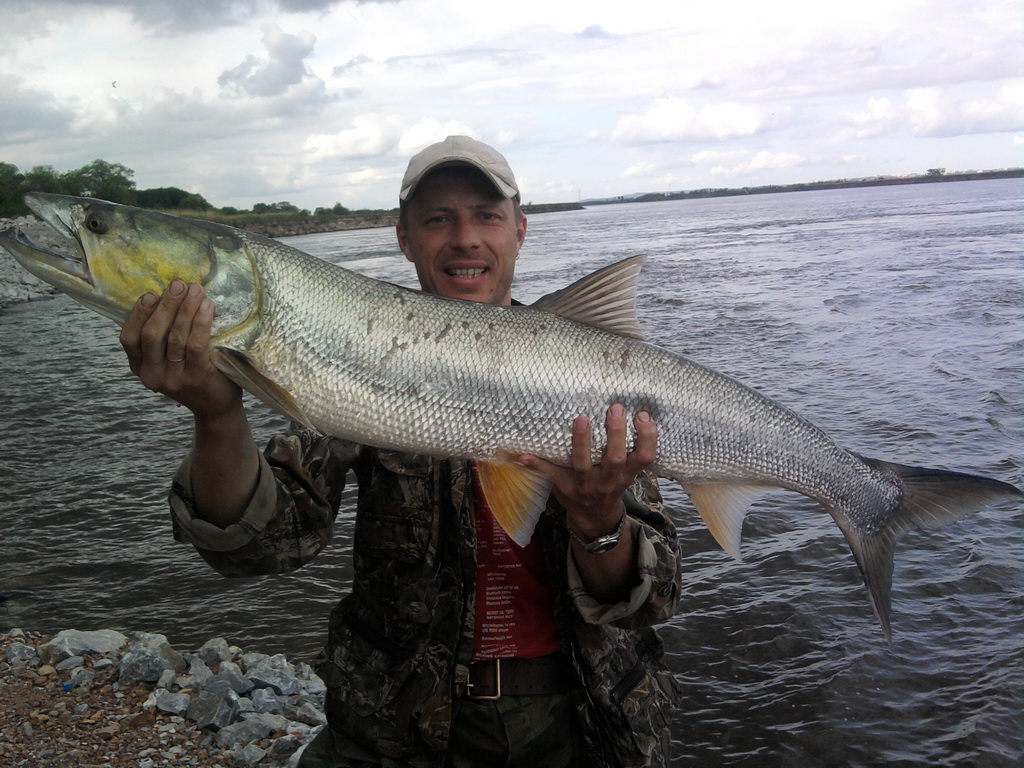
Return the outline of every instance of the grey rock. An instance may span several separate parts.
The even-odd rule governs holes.
[[[159,689],[154,692],[156,708],[165,713],[181,717],[185,716],[189,709],[191,701],[191,697],[187,694],[181,693],[174,693],[163,689]]]
[[[283,714],[283,709],[282,704],[277,695],[269,688],[260,688],[252,691],[250,698],[252,702],[254,711],[259,713],[274,714]]]
[[[271,657],[267,654],[255,652],[245,652],[240,655],[238,660],[242,669],[247,672],[251,669],[267,661]]]
[[[303,753],[308,745],[308,742],[304,743],[282,764],[284,768],[297,768],[299,762]]]
[[[244,720],[229,725],[217,732],[216,741],[222,748],[234,750],[242,746],[265,738],[277,731],[286,729],[288,725],[287,719],[278,715],[256,713],[249,716]]]
[[[187,718],[194,721],[200,729],[208,729],[216,732],[230,725],[239,714],[239,697],[232,689],[225,689],[214,692],[206,690],[193,699],[186,713]]]
[[[255,684],[248,678],[232,672],[220,672],[210,677],[204,685],[204,690],[214,692],[225,690],[231,690],[238,694],[245,694],[254,689]]]
[[[95,673],[90,669],[83,667],[77,667],[70,679],[68,684],[71,689],[86,688],[90,688],[95,680]]]
[[[257,687],[266,688],[271,688],[279,695],[289,695],[298,694],[303,691],[303,684],[295,675],[294,669],[283,654],[276,655],[264,658],[253,665],[246,667],[246,675]]]
[[[181,655],[171,647],[164,635],[160,634],[139,632],[134,634],[121,659],[119,681],[123,684],[131,684],[142,681],[149,682],[157,682],[166,669],[173,670],[176,674],[184,672],[185,662]]]
[[[286,712],[288,718],[311,726],[318,726],[326,724],[326,718],[323,712],[310,702],[306,701],[298,705],[289,707]]]
[[[250,744],[240,749],[232,750],[229,753],[234,762],[239,765],[246,766],[255,766],[263,759],[267,752],[254,744]]]
[[[55,667],[59,671],[64,671],[74,669],[84,665],[84,657],[75,655],[77,656],[71,656],[59,662]]]
[[[16,642],[9,645],[5,650],[5,656],[10,663],[14,666],[20,666],[32,668],[38,668],[43,663],[36,649],[20,642]]]
[[[177,677],[173,669],[165,669],[162,673],[156,684],[156,688],[170,690],[171,686],[176,683]]]
[[[276,739],[274,739],[267,751],[267,758],[272,761],[281,762],[288,760],[299,748],[301,744],[298,738],[291,734],[287,734]]]
[[[88,653],[111,655],[117,654],[129,640],[126,636],[114,630],[83,631],[75,630],[65,630],[58,633],[52,640],[38,647],[38,653],[44,664],[54,665],[67,658]]]
[[[310,735],[320,731],[321,726],[311,726],[294,720],[290,720],[287,729],[288,733],[295,735],[303,742],[311,740],[312,736]]]
[[[233,653],[230,647],[224,638],[214,638],[209,640],[197,651],[197,655],[204,661],[206,665],[212,667],[221,662],[231,661],[233,657]]]
[[[321,701],[326,692],[326,686],[321,678],[318,676],[310,665],[304,662],[301,662],[295,666],[296,677],[301,681],[306,694],[311,697],[320,699]]]
[[[204,660],[199,655],[190,655],[188,673],[187,675],[178,677],[178,685],[181,687],[202,688],[214,674]]]

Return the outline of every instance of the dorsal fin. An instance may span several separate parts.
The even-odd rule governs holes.
[[[603,268],[586,276],[566,287],[541,297],[532,306],[564,317],[593,325],[628,337],[643,340],[636,313],[636,286],[640,270],[646,255],[632,257]]]

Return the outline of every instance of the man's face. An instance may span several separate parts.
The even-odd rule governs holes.
[[[516,258],[526,233],[526,218],[516,215],[513,202],[501,196],[489,181],[479,172],[460,169],[441,169],[429,175],[419,184],[413,196],[407,203],[405,221],[397,226],[400,248],[415,266],[422,289],[429,293],[486,303],[509,305]]]

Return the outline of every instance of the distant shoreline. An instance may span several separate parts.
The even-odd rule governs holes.
[[[277,238],[331,232],[396,226],[398,218],[398,211],[381,211],[346,214],[328,218],[316,218],[287,219],[275,218],[264,221],[254,221],[248,222],[241,228],[269,237]],[[559,211],[576,210],[583,210],[584,206],[579,203],[555,203],[549,204],[523,205],[523,211],[529,215]]]
[[[576,203],[528,204],[523,206],[524,212],[530,215],[542,213],[581,210],[589,206],[681,200],[822,190],[1016,178],[1024,178],[1024,167],[994,171],[956,172],[933,172],[926,174],[896,177],[884,176],[855,179],[843,179],[812,182],[737,188],[709,188],[676,192],[650,193],[585,200]],[[277,238],[309,234],[395,226],[398,216],[397,210],[346,214],[331,218],[275,219],[247,222],[243,228],[265,236]]]
[[[1024,167],[994,171],[958,172],[947,173],[943,171],[919,175],[901,176],[883,176],[858,179],[845,179],[778,185],[766,185],[755,187],[729,188],[705,188],[696,190],[660,193],[649,193],[581,201],[584,206],[672,200],[699,199],[703,198],[838,189],[913,184],[1019,178],[1024,177]]]

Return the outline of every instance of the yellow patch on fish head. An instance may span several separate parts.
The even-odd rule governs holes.
[[[189,242],[181,243],[166,241],[135,243],[106,239],[101,246],[90,252],[89,267],[96,289],[124,307],[131,307],[144,293],[151,292],[160,295],[176,278],[188,283],[204,283],[212,268],[209,256]]]

